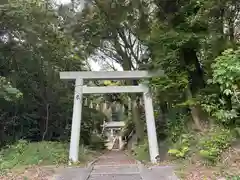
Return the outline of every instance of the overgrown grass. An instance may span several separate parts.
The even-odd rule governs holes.
[[[205,129],[204,133],[189,132],[188,134],[184,134],[180,135],[177,142],[172,142],[172,148],[168,151],[169,155],[169,163],[175,164],[176,170],[176,174],[183,179],[191,179],[194,175],[200,179],[208,178],[212,179],[216,179],[222,177],[229,177],[228,180],[233,179],[239,176],[239,172],[240,164],[238,161],[240,154],[238,150],[239,148],[234,146],[235,143],[239,144],[239,140],[235,134],[234,130],[229,129],[225,129],[224,127],[215,126],[208,129]]]
[[[17,143],[8,147],[4,148],[0,153],[0,171],[3,172],[9,170],[16,169],[24,167],[31,165],[56,165],[67,164],[68,162],[68,152],[69,148],[67,143],[55,142],[41,142],[29,143],[26,141],[21,140]],[[96,155],[96,152],[90,150],[83,147],[80,147],[79,152],[79,163],[83,163],[92,158]]]
[[[177,158],[190,158],[193,156],[198,156],[202,162],[203,163],[211,164],[213,165],[217,163],[222,153],[231,146],[231,145],[236,139],[233,132],[232,131],[228,129],[224,129],[223,127],[215,127],[205,131],[204,133],[189,132],[188,134],[181,134],[179,137],[177,142],[173,143],[172,142],[172,147],[168,152],[170,156]]]

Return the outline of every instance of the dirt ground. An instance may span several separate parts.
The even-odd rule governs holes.
[[[57,170],[57,167],[44,167],[32,166],[34,167],[30,167],[23,170],[20,170],[9,173],[3,174],[5,175],[0,175],[0,180],[52,180],[54,175]]]

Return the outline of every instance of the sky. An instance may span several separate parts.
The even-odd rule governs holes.
[[[70,0],[55,0],[57,3],[61,4],[70,3],[72,1]]]

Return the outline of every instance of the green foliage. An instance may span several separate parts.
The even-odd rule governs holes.
[[[0,170],[1,172],[13,169],[14,168],[20,168],[25,166],[34,165],[53,165],[67,164],[68,160],[68,151],[69,147],[68,147],[67,143],[55,142],[48,142],[46,141],[34,143],[30,143],[24,140],[19,140],[18,142],[1,150],[0,157]],[[94,153],[90,151],[82,146],[79,149],[79,161],[82,163],[90,159],[93,154]]]
[[[105,145],[105,137],[99,136],[101,135],[93,134],[92,134],[90,138],[90,143],[89,148],[95,150],[102,150],[106,148]]]
[[[218,159],[223,151],[230,146],[234,139],[234,137],[231,131],[227,129],[225,129],[221,127],[222,128],[215,128],[211,129],[207,135],[203,136],[202,137],[199,142],[199,153],[201,157],[208,160],[213,163],[215,163]]]
[[[175,143],[173,148],[171,149],[169,149],[168,154],[177,158],[184,158],[188,155],[187,154],[190,150],[190,148],[192,137],[190,134],[182,134],[177,142]]]
[[[180,147],[179,149],[170,149],[168,150],[168,154],[173,155],[171,156],[176,156],[178,158],[182,158],[186,157],[187,152],[188,154],[189,148],[188,146],[182,146],[184,147]]]
[[[7,82],[6,78],[1,76],[0,77],[0,98],[4,98],[5,100],[10,101],[14,98],[18,98],[17,99],[21,97],[22,97],[22,93],[17,89],[12,87],[11,83],[9,82]]]
[[[35,141],[48,140],[58,141],[61,140],[69,140],[72,112],[73,92],[74,86],[72,82],[65,82],[59,79],[59,71],[70,70],[85,70],[85,64],[80,56],[81,49],[78,44],[64,29],[63,22],[55,6],[46,1],[40,0],[23,0],[21,1],[11,0],[5,4],[0,6],[0,22],[1,26],[0,31],[0,75],[0,115],[0,147],[14,142],[21,138]],[[82,125],[81,141],[87,144],[90,138],[92,131],[101,129],[100,125],[103,118],[102,114],[98,112],[94,112],[90,109],[84,109],[83,117],[84,121]],[[6,101],[15,99],[21,96],[21,101],[17,101],[13,103]]]
[[[234,176],[232,177],[228,177],[227,180],[240,180],[240,176]]]
[[[166,135],[167,133],[168,138],[171,142],[175,143],[180,139],[181,135],[188,132],[187,129],[186,125],[188,121],[188,118],[180,108],[172,108],[168,113],[167,120],[167,124],[165,130]]]
[[[208,95],[204,102],[201,104],[204,108],[211,116],[215,117],[218,121],[223,122],[230,124],[235,123],[239,124],[239,115],[238,111],[240,110],[239,100],[240,96],[240,84],[239,86],[240,78],[239,80],[240,74],[240,61],[239,63],[240,55],[240,49],[235,50],[231,49],[228,49],[215,59],[215,61],[212,65],[213,73],[213,78],[208,81],[211,86],[211,84],[219,86],[219,89],[222,96],[219,96],[216,91],[212,95]]]
[[[140,142],[140,143],[133,147],[134,155],[136,158],[137,159],[141,161],[149,161],[149,152],[148,139],[146,138],[145,137],[144,141]]]
[[[174,157],[179,158],[185,158],[190,157],[194,154],[198,154],[203,160],[207,160],[205,162],[213,164],[217,162],[220,159],[221,155],[224,151],[225,150],[230,147],[231,143],[235,140],[235,134],[230,130],[223,127],[213,127],[207,132],[202,133],[204,134],[189,133],[180,135],[177,142],[172,142],[172,148],[169,149],[168,154]]]
[[[239,31],[239,25],[235,23],[239,19],[236,15],[239,10],[239,2],[228,0],[219,2],[214,0],[158,1],[95,1],[96,3],[86,6],[82,12],[74,12],[66,6],[58,9],[50,3],[43,0],[11,0],[1,3],[0,10],[0,105],[0,146],[13,143],[22,138],[32,141],[49,140],[68,140],[70,134],[74,83],[70,82],[63,82],[59,80],[59,71],[73,71],[86,70],[84,59],[92,58],[99,62],[106,59],[111,59],[110,66],[115,62],[121,65],[124,70],[134,70],[138,69],[153,70],[163,69],[166,76],[151,78],[150,85],[154,93],[154,106],[157,110],[156,114],[162,117],[157,121],[158,135],[164,132],[174,147],[168,151],[170,155],[183,158],[187,156],[191,150],[192,137],[188,134],[192,133],[188,120],[190,116],[200,125],[206,123],[210,128],[212,124],[223,124],[227,126],[215,132],[211,130],[209,134],[205,127],[199,143],[199,154],[208,159],[215,160],[230,143],[233,138],[226,128],[238,130],[239,126],[240,98],[240,60],[240,51],[237,44]],[[91,108],[84,107],[81,138],[82,143],[88,145],[93,149],[103,149],[104,140],[99,135],[104,115]],[[136,155],[141,159],[148,157],[147,141],[143,141],[139,146],[135,147]],[[18,159],[32,145],[21,142],[12,148]],[[138,131],[137,125],[145,125],[141,121],[128,119],[125,134],[129,134],[134,128]],[[200,105],[208,114],[204,117],[204,113],[200,110],[194,113],[195,105]],[[22,100],[14,103],[8,101],[22,96]],[[119,85],[118,83],[105,81],[105,85]],[[45,159],[40,157],[28,163],[39,163],[38,159]],[[59,160],[63,159],[61,153],[56,153]],[[124,84],[132,84],[132,82],[124,82]],[[33,143],[37,148],[39,143]],[[59,144],[58,149],[64,149]],[[15,167],[16,162],[11,161]]]
[[[129,136],[134,129],[134,124],[132,120],[133,119],[127,118],[126,117],[125,124],[125,125],[122,130],[122,136],[124,137],[127,136],[125,137]]]
[[[240,49],[235,50],[231,49],[229,49],[221,53],[223,54],[219,56],[215,59],[215,63],[212,65],[213,73],[213,77],[212,82],[215,84],[219,84],[220,86],[221,91],[225,93],[227,95],[233,94],[236,89],[240,79],[239,74],[240,76],[240,61],[239,63],[240,55]]]
[[[22,166],[35,165],[42,165],[59,164],[66,163],[68,159],[67,149],[68,149],[67,145],[62,143],[54,142],[29,143],[26,141],[22,141],[20,140],[19,142],[1,151],[1,168],[2,170],[6,170],[14,168],[18,168]]]
[[[95,109],[86,107],[83,107],[83,117],[87,118],[85,119],[87,120],[83,120],[81,127],[81,140],[83,143],[84,144],[89,145],[93,142],[91,142],[91,137],[93,136],[97,136],[93,133],[97,133],[96,132],[100,134],[102,130],[101,124],[102,126],[103,122],[103,119],[104,121],[105,116],[104,114],[100,112]]]

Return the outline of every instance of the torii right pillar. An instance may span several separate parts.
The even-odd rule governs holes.
[[[159,155],[159,151],[157,137],[155,122],[154,113],[152,97],[151,93],[148,87],[147,88],[145,88],[148,90],[143,93],[144,104],[145,106],[145,113],[147,126],[147,130],[148,138],[149,148],[150,158],[152,163],[156,163],[157,162],[157,158]]]

